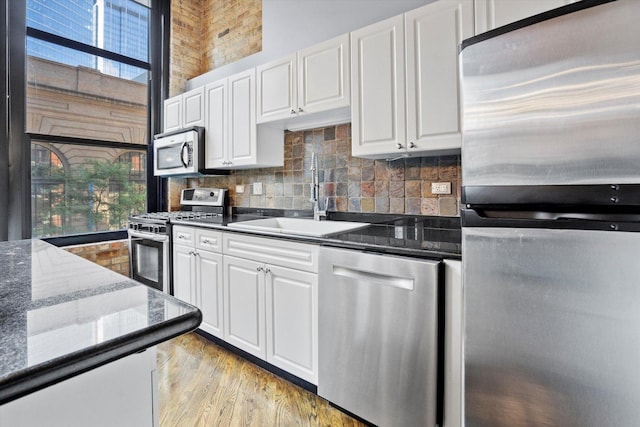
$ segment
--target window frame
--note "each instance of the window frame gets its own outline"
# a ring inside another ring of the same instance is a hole
[[[145,69],[150,73],[147,85],[148,111],[147,116],[147,141],[152,141],[152,136],[160,131],[161,119],[161,101],[168,95],[170,6],[170,0],[151,0],[149,28],[149,59],[148,63],[26,26],[26,0],[0,0],[0,9],[6,12],[0,26],[0,62],[6,64],[4,77],[0,83],[0,178],[0,240],[16,240],[31,237],[31,141],[66,142],[83,145],[96,145],[136,150],[147,149],[147,211],[166,210],[166,201],[163,196],[166,190],[166,181],[153,176],[153,151],[150,142],[144,148],[137,144],[115,143],[90,139],[70,138],[27,133],[25,121],[26,111],[26,41],[28,37],[55,43],[81,51]],[[60,246],[123,239],[127,237],[126,230],[97,232],[42,239]]]

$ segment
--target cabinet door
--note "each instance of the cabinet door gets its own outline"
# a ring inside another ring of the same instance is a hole
[[[166,132],[172,131],[180,128],[182,124],[182,96],[180,95],[165,100],[163,104],[163,131]]]
[[[574,2],[573,0],[520,0],[516,1],[512,0],[475,0],[475,23],[476,29],[475,33],[479,34],[484,32],[534,15],[549,10]]]
[[[199,297],[197,306],[202,310],[203,318],[200,328],[205,331],[219,338],[223,338],[223,274],[223,266],[222,255],[207,251],[198,250],[195,259],[197,274],[195,284]]]
[[[351,33],[351,100],[352,124],[352,156],[378,157],[389,157],[389,153],[405,152],[405,75],[404,28],[403,14],[355,31]]]
[[[182,126],[186,128],[192,126],[204,126],[205,122],[204,117],[205,110],[204,105],[204,87],[200,87],[187,92],[182,95],[183,109],[183,115]]]
[[[350,71],[349,48],[349,34],[341,36],[299,51],[297,56],[298,64],[298,103],[299,113],[312,113],[350,106]]]
[[[174,245],[173,250],[173,295],[177,298],[190,304],[197,305],[195,291],[193,285],[195,277],[195,268],[194,263],[193,248],[186,246],[178,245]]]
[[[206,128],[205,137],[205,168],[218,168],[226,165],[227,158],[228,130],[228,111],[227,80],[225,79],[211,83],[205,86],[205,124]]]
[[[458,65],[458,48],[463,39],[473,36],[473,0],[441,0],[411,11],[405,14],[407,82],[407,151],[415,152],[460,149],[461,144],[460,91]]]
[[[261,123],[281,119],[286,119],[291,117],[296,114],[297,108],[297,87],[296,56],[295,54],[283,59],[270,62],[256,68],[257,102],[257,123]]]
[[[281,267],[266,265],[266,336],[267,340],[266,357],[268,362],[312,383],[317,385],[317,359],[318,355],[317,342],[318,331],[317,314],[317,288],[318,278],[317,274]]]
[[[247,71],[237,74],[228,78],[229,102],[228,112],[229,114],[229,160],[231,163],[230,167],[256,164],[257,160],[255,100],[255,67]]]
[[[264,280],[265,276],[261,264],[252,261],[224,255],[223,259],[224,271],[224,339],[229,343],[255,356],[265,359],[265,331],[264,320],[265,298]]]

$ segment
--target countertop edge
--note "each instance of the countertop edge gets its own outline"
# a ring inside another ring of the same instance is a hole
[[[202,314],[198,308],[192,311],[170,320],[125,335],[120,337],[46,362],[29,369],[24,369],[17,374],[3,379],[0,385],[0,405],[4,404],[34,392],[132,354],[143,351],[150,347],[195,329],[201,324]]]
[[[190,221],[172,220],[172,225],[184,226],[218,230],[224,232],[228,232],[244,234],[260,237],[281,239],[323,246],[328,246],[356,250],[365,250],[385,254],[391,254],[403,256],[430,258],[441,260],[448,259],[461,260],[463,255],[451,252],[442,252],[425,249],[415,249],[349,241],[332,238],[332,236],[323,237],[307,236],[302,236],[293,234],[270,232],[256,231],[245,229],[231,228],[221,224],[197,223]]]

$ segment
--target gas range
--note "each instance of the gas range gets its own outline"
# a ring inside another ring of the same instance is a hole
[[[156,234],[169,234],[169,222],[178,220],[187,221],[191,221],[206,220],[206,222],[217,222],[222,223],[224,218],[226,201],[226,190],[222,189],[204,188],[193,188],[181,190],[181,210],[170,212],[159,212],[134,215],[129,218],[129,230],[137,231]]]

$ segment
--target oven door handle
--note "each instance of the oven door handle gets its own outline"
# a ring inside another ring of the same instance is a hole
[[[151,240],[159,242],[166,242],[169,240],[169,236],[165,234],[161,234],[149,233],[146,232],[129,230],[128,233],[130,238],[142,238]]]

